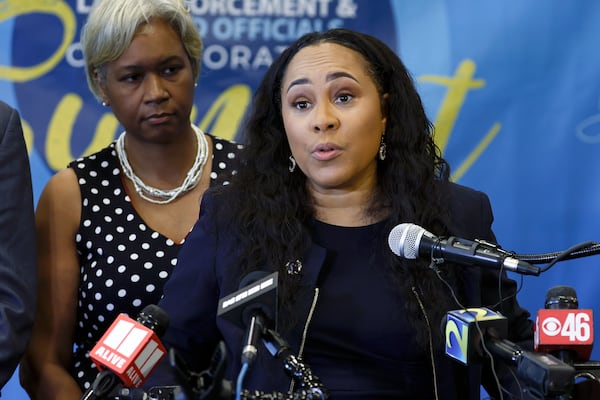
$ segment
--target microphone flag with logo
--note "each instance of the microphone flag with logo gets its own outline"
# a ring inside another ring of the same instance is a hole
[[[586,361],[590,359],[594,340],[593,313],[592,309],[579,309],[577,295],[573,288],[566,286],[556,286],[549,289],[546,295],[545,309],[540,309],[537,314],[535,326],[534,345],[535,351],[553,354],[562,360],[571,364],[577,361]]]
[[[122,382],[127,387],[140,387],[165,355],[167,351],[159,339],[168,326],[168,318],[165,312],[156,305],[148,305],[135,320],[124,314],[120,314],[90,352],[90,357],[95,363],[100,371],[107,369],[113,372]]]
[[[481,348],[482,337],[480,331],[485,335],[486,331],[494,330],[494,334],[500,337],[506,337],[507,329],[507,318],[485,307],[479,308],[471,308],[449,311],[446,316],[445,325],[445,336],[446,354],[450,357],[460,362],[465,365],[470,365],[481,361],[482,357]]]

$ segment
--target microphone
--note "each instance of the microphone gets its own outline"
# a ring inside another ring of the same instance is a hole
[[[166,350],[157,337],[164,335],[169,323],[168,315],[156,305],[147,305],[139,314],[135,321],[123,313],[119,315],[90,352],[90,357],[96,364],[100,372],[90,388],[82,396],[81,400],[100,399],[104,398],[120,384],[129,387],[139,388],[165,355]]]
[[[542,352],[551,353],[561,360],[571,365],[578,361],[589,361],[593,346],[593,312],[589,309],[578,309],[578,302],[576,291],[568,286],[556,286],[549,289],[546,294],[545,309],[539,310],[536,318],[534,340],[534,348],[536,352]]]
[[[483,355],[481,349],[482,332],[484,335],[489,331],[494,331],[495,336],[506,337],[508,327],[506,317],[487,308],[468,308],[466,309],[449,311],[443,324],[443,331],[445,331],[446,345],[445,351],[448,356],[460,362],[465,365],[470,365],[480,362]]]
[[[449,311],[445,319],[446,354],[464,365],[470,365],[481,362],[484,358],[483,348],[487,349],[492,356],[510,366],[516,367],[516,373],[523,381],[531,392],[538,397],[560,395],[571,391],[575,375],[575,369],[569,365],[549,354],[527,352],[514,343],[505,339],[507,331],[507,318],[487,308],[470,308],[461,310]]]
[[[257,346],[265,330],[276,321],[277,297],[278,271],[270,274],[263,271],[254,271],[242,279],[239,290],[219,300],[217,315],[226,319],[245,330],[244,343],[242,349],[242,363],[251,364],[256,358],[258,350]]]
[[[498,245],[481,240],[472,241],[455,237],[443,238],[437,237],[420,226],[410,223],[402,223],[393,228],[389,234],[388,241],[390,248],[394,254],[407,259],[415,259],[421,257],[427,257],[437,264],[447,261],[463,265],[476,266],[498,269],[505,269],[522,274],[539,276],[540,268],[513,257],[512,253],[503,250]]]

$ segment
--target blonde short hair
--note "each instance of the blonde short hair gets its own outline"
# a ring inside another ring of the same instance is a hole
[[[101,98],[99,87],[98,76],[102,82],[106,77],[106,65],[117,59],[127,50],[139,28],[154,19],[160,19],[166,21],[178,34],[191,63],[194,81],[199,77],[203,45],[202,40],[188,9],[184,5],[183,0],[96,0],[81,33],[81,42],[83,54],[85,61],[86,76],[89,88],[97,99]]]

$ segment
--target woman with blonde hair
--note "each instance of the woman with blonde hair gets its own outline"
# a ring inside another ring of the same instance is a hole
[[[134,318],[146,305],[158,303],[165,283],[175,267],[179,250],[199,215],[201,197],[209,186],[227,184],[236,171],[239,145],[203,132],[189,121],[200,70],[202,42],[191,16],[181,0],[102,0],[95,3],[82,32],[81,39],[89,88],[104,105],[110,108],[124,129],[116,141],[97,153],[74,161],[50,179],[41,196],[36,212],[40,277],[38,311],[32,340],[21,368],[21,382],[31,397],[37,399],[79,399],[83,391],[90,387],[98,371],[87,354],[119,313],[126,313]]]

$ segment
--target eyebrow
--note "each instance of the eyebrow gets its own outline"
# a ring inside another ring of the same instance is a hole
[[[164,67],[162,66],[168,65],[174,62],[185,62],[185,61],[181,56],[175,55],[171,55],[155,63],[151,63],[154,65],[158,65],[160,67]],[[118,69],[123,70],[136,70],[141,68],[145,68],[146,64],[129,64],[118,67]]]
[[[344,77],[353,80],[358,83],[358,80],[348,73],[339,71],[341,72],[335,72],[329,73],[326,77],[326,82],[329,82]],[[306,84],[310,82],[308,78],[301,78],[291,82],[286,91],[286,93],[290,91],[293,86]]]

